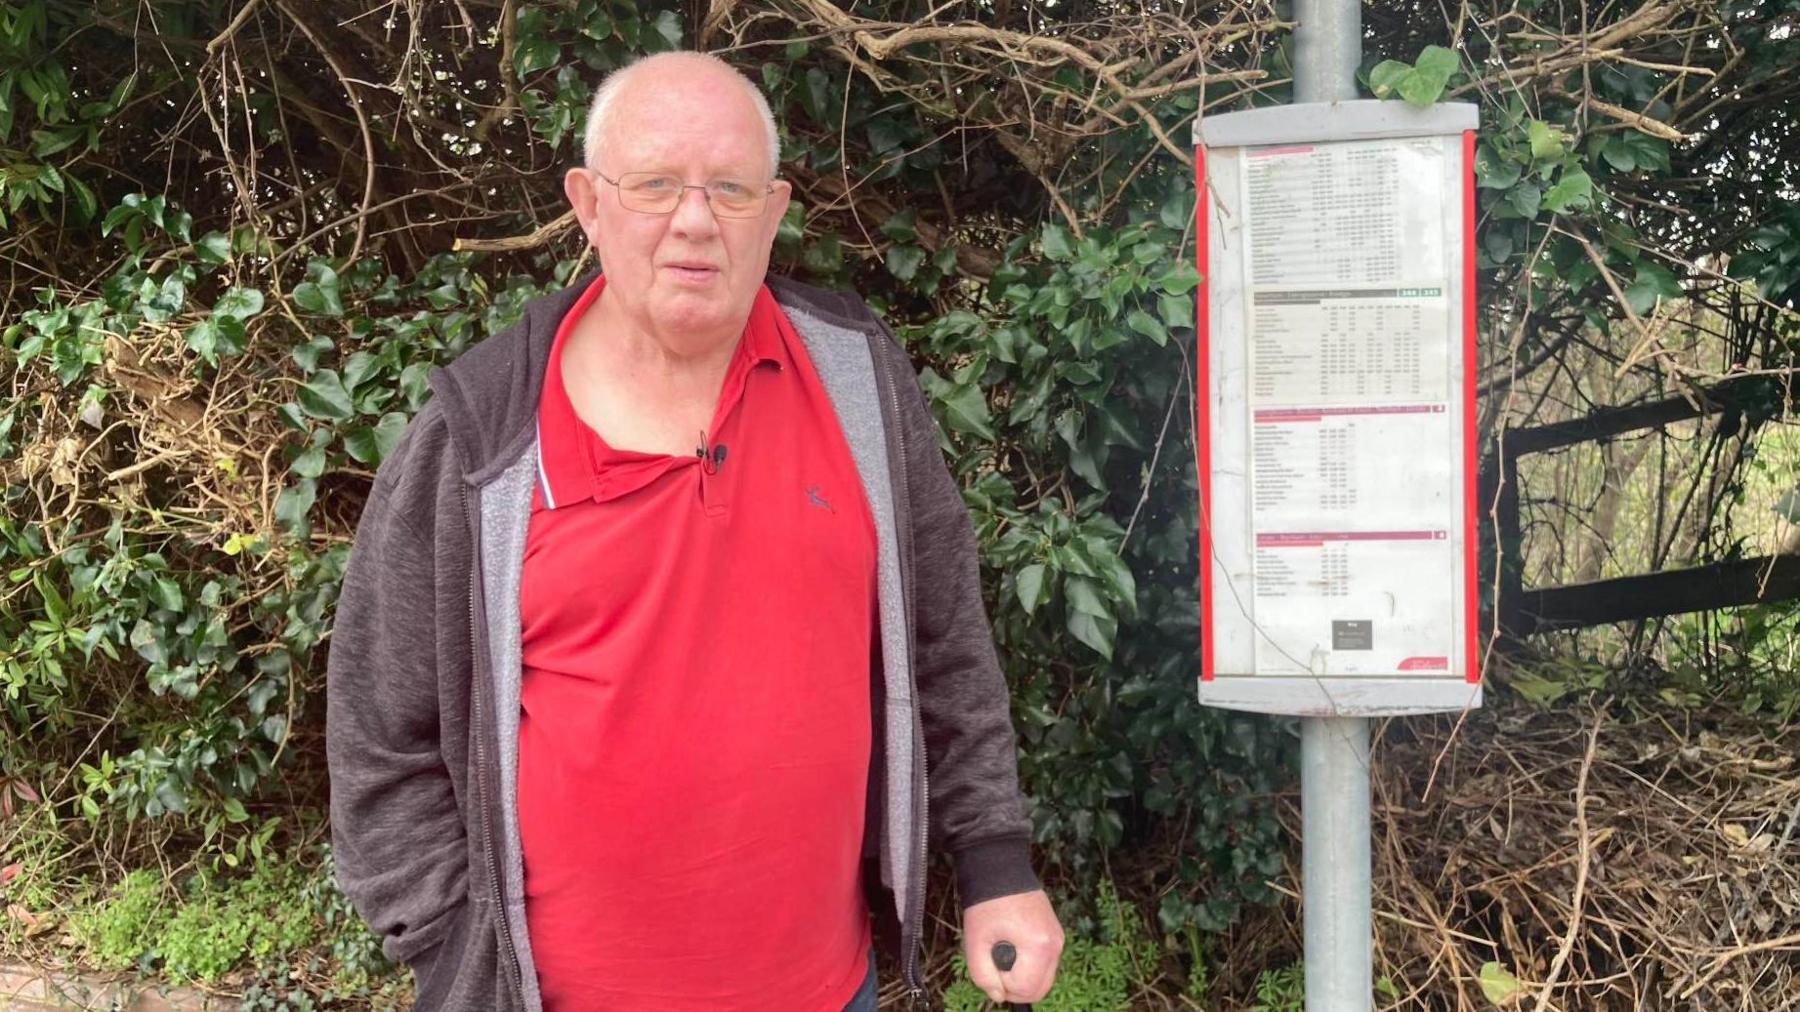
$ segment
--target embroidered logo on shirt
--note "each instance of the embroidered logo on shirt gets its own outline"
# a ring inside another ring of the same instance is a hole
[[[820,507],[834,514],[835,514],[835,509],[820,493],[819,487],[815,485],[807,487],[805,491],[810,503],[815,506]]]

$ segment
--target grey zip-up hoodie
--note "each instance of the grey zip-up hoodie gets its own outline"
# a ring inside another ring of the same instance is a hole
[[[542,1012],[526,924],[516,798],[520,679],[519,586],[537,456],[534,425],[550,346],[561,319],[593,275],[529,304],[520,323],[476,345],[429,378],[434,395],[380,467],[359,523],[337,606],[327,663],[327,740],[333,844],[339,883],[394,959],[415,969],[419,1010]],[[919,968],[928,845],[953,855],[961,905],[1040,888],[1028,860],[1029,825],[1018,783],[1008,701],[980,591],[974,534],[909,360],[892,336],[859,299],[770,276],[767,283],[798,332],[836,410],[876,521],[879,626],[871,666],[873,729],[863,883],[881,942],[900,963],[915,1003],[926,1001]]]

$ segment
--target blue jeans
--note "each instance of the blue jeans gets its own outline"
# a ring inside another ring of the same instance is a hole
[[[844,1008],[844,1012],[877,1012],[878,1006],[877,996],[878,987],[874,954],[871,949],[868,964],[868,973],[859,989]]]

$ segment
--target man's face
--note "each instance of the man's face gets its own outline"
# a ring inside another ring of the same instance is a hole
[[[613,300],[629,322],[673,349],[699,351],[741,332],[767,268],[772,241],[788,203],[789,184],[778,181],[755,218],[717,217],[700,189],[684,190],[673,213],[645,213],[625,207],[618,188],[588,169],[572,169],[565,181],[566,190],[608,278],[603,300]],[[762,121],[742,83],[714,68],[679,63],[647,69],[627,82],[611,108],[597,170],[616,181],[628,173],[663,172],[695,187],[725,177],[748,181],[758,188],[769,181],[769,153]]]

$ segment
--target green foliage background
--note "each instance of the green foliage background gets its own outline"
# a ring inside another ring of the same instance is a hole
[[[1289,783],[1293,738],[1286,723],[1199,709],[1194,699],[1198,630],[1192,373],[1194,181],[1184,148],[1198,114],[1287,100],[1289,10],[1266,0],[1139,4],[876,1],[844,10],[813,0],[698,5],[628,0],[462,0],[452,3],[268,0],[0,0],[0,269],[6,278],[0,408],[0,843],[16,853],[25,809],[45,813],[65,862],[25,868],[19,883],[151,863],[225,872],[322,841],[322,649],[353,526],[375,468],[427,396],[425,376],[590,263],[563,214],[559,172],[579,158],[580,120],[596,79],[638,53],[693,46],[719,50],[763,85],[776,109],[796,198],[776,244],[779,270],[863,294],[885,314],[916,359],[979,533],[991,612],[1011,683],[1040,860],[1063,894],[1087,895],[1109,867],[1169,938],[1222,932],[1275,894],[1287,846],[1273,799]],[[1742,365],[1785,366],[1800,278],[1800,214],[1794,196],[1795,0],[1735,0],[1587,14],[1553,3],[1371,6],[1362,80],[1373,95],[1479,102],[1485,428],[1498,430],[1528,376],[1579,357],[1618,362],[1658,304],[1689,301],[1736,314],[1717,354]]]

